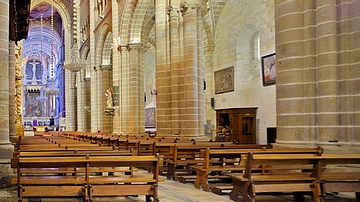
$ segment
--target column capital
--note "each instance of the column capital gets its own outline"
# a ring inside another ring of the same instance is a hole
[[[113,67],[112,66],[111,64],[103,64],[99,66],[99,70],[103,71],[104,70],[109,70]]]
[[[170,6],[167,7],[167,14],[169,15],[169,19],[170,18],[178,17],[179,9],[174,7],[170,5]]]
[[[183,15],[189,12],[196,12],[196,10],[199,6],[200,5],[195,3],[189,2],[184,2],[180,4],[180,11],[181,11]]]
[[[133,49],[140,49],[144,48],[143,44],[141,43],[131,43],[129,44],[128,45],[128,51],[131,51]]]

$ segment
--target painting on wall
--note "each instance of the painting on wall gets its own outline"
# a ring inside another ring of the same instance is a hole
[[[264,86],[271,85],[275,84],[276,80],[276,57],[275,53],[274,53],[261,57],[262,67],[262,74],[263,84]]]
[[[155,107],[151,107],[153,108],[146,108],[145,111],[145,127],[155,127],[155,119],[156,121],[155,114]]]
[[[42,105],[35,99],[40,96],[40,93],[28,93],[25,98],[25,110],[24,117],[38,117],[42,116]]]
[[[215,94],[217,94],[234,91],[234,67],[233,66],[217,71],[214,72],[215,88]]]

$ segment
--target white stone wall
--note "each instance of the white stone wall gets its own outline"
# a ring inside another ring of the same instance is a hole
[[[230,108],[235,108],[258,107],[257,114],[257,135],[256,139],[257,143],[264,144],[267,142],[266,127],[276,127],[276,113],[275,90],[275,85],[267,86],[262,85],[261,56],[275,52],[274,1],[252,0],[229,0],[225,6],[216,25],[215,39],[214,60],[213,70],[215,71],[229,67],[234,65],[234,91],[215,95],[215,109]]]

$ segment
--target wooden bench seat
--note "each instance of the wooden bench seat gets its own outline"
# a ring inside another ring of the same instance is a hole
[[[48,176],[44,175],[40,175],[36,176],[32,175],[33,176],[22,176],[21,179],[21,184],[32,185],[42,185],[46,184],[51,185],[77,185],[75,184],[81,185],[85,185],[86,183],[86,181],[85,176],[56,176],[50,175]]]
[[[83,197],[84,201],[92,201],[92,197],[99,196],[146,195],[147,201],[159,201],[157,188],[159,180],[158,175],[158,158],[154,156],[88,156],[48,157],[17,157],[17,175],[11,182],[18,184],[18,201],[22,201],[23,197],[43,196],[48,197],[63,197],[61,196]],[[108,176],[104,176],[92,175],[92,173],[109,169],[113,172],[112,168],[116,168],[123,172]],[[65,175],[57,175],[67,169],[70,170],[75,168],[77,170],[76,174],[71,176]],[[34,169],[38,171],[43,169],[48,171],[44,173],[39,172],[30,174],[26,173],[26,169]],[[142,168],[144,167],[152,167],[153,173],[145,171],[141,172],[137,169],[132,168]]]
[[[132,175],[134,176],[129,175],[115,176],[90,176],[89,181],[89,182],[92,186],[96,184],[112,184],[117,183],[115,184],[123,183],[121,184],[128,183],[150,183],[148,182],[156,183],[156,179],[154,179],[152,174],[150,173],[141,173],[143,174]]]
[[[323,148],[319,147],[315,148],[285,148],[269,149],[263,148],[259,149],[253,148],[255,149],[219,149],[207,148],[205,151],[203,163],[199,165],[192,166],[190,167],[196,170],[196,179],[193,185],[198,189],[202,187],[204,191],[210,191],[212,188],[209,183],[208,180],[212,173],[217,173],[218,179],[229,177],[228,173],[235,173],[233,172],[242,173],[245,169],[246,156],[250,152],[259,154],[262,153],[283,154],[287,153],[310,154],[315,154],[319,155],[323,153]],[[252,168],[252,172],[265,172],[268,170],[280,170],[284,169],[284,165],[277,165],[272,164],[268,165],[256,165]],[[312,165],[287,165],[286,169],[296,169],[304,171],[312,171]]]
[[[235,149],[233,150],[242,149],[262,149],[272,147],[267,145],[257,145],[251,144],[247,145],[243,144],[235,144],[231,142],[193,142],[192,144],[176,143],[173,147],[172,158],[166,159],[164,160],[167,165],[167,178],[170,179],[178,180],[179,174],[192,175],[196,172],[193,166],[202,165],[204,162],[204,153],[205,149],[209,148],[214,149]],[[216,161],[212,164],[218,163],[218,165],[220,161]],[[230,163],[237,163],[235,162],[227,162]],[[224,162],[220,162],[221,163],[226,163]]]
[[[313,175],[317,178],[318,182],[314,189],[314,193],[315,197],[317,197],[319,201],[324,201],[326,197],[327,193],[336,192],[351,192],[355,193],[356,199],[360,201],[360,154],[323,154],[315,166]]]
[[[355,172],[349,171],[345,168],[339,170],[327,167],[331,165],[343,166],[349,164],[356,164],[360,165],[360,154],[323,154],[319,155],[309,154],[261,154],[249,153],[244,173],[229,174],[233,180],[233,188],[230,194],[231,200],[239,201],[238,195],[242,197],[242,201],[255,201],[255,197],[257,193],[266,192],[288,192],[292,193],[307,192],[311,194],[314,202],[323,201],[327,193],[332,192],[359,192],[360,188],[359,167],[355,168]],[[281,164],[283,168],[280,173],[278,169],[274,170],[271,169],[272,166],[266,166],[266,171],[259,173],[254,173],[252,168],[257,165],[277,165],[279,168]],[[313,168],[311,172],[305,172],[301,169],[301,165],[307,166],[312,164]]]

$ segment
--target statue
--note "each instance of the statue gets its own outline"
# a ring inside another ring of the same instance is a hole
[[[107,108],[113,108],[113,96],[112,89],[110,88],[106,91],[105,95],[107,99],[106,103],[107,105],[106,109]]]

